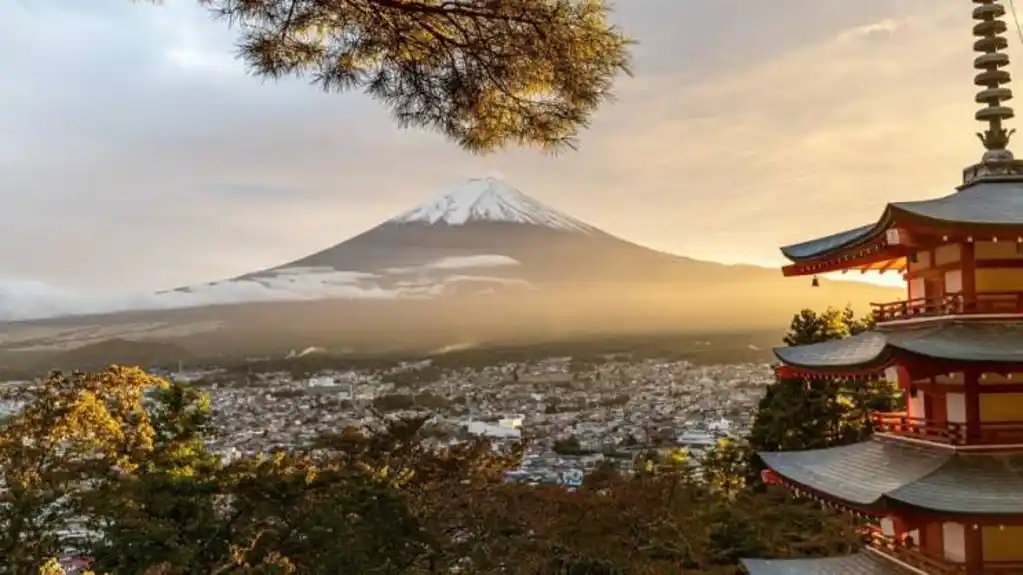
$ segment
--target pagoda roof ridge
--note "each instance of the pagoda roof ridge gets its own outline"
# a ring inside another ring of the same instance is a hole
[[[749,575],[900,575],[907,573],[875,553],[862,551],[855,554],[821,558],[765,559],[741,559],[740,563]]]
[[[880,217],[874,223],[860,226],[837,233],[781,247],[782,254],[795,263],[836,258],[843,252],[884,236],[887,230],[897,227],[923,226],[932,229],[945,229],[952,231],[967,227],[977,232],[978,238],[986,231],[993,235],[1010,231],[1010,235],[1023,236],[1023,178],[1005,178],[994,180],[979,180],[943,197],[912,201],[894,202],[887,204]]]
[[[876,436],[866,441],[844,446],[812,450],[784,452],[762,452],[758,454],[766,465],[789,482],[854,506],[873,508],[883,508],[892,504],[903,504],[930,511],[953,514],[1007,515],[1023,513],[1023,453],[966,453],[924,446],[896,439]]]
[[[951,194],[938,198],[890,203],[886,211],[898,215],[908,215],[944,225],[958,225],[963,224],[1000,227],[1009,226],[1023,226],[1023,178],[1008,178],[996,180],[981,180],[963,187]]]
[[[924,358],[960,362],[1006,363],[1023,363],[1023,320],[991,322],[971,320],[948,320],[948,321],[885,327],[865,332],[842,339],[798,346],[777,347],[772,350],[778,359],[789,366],[825,372],[847,370],[878,369],[888,366],[897,353],[907,353]]]

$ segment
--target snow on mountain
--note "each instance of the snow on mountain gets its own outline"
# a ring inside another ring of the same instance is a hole
[[[506,183],[494,177],[470,179],[430,200],[387,221],[390,224],[408,224],[412,223],[443,224],[454,226],[475,222],[501,222],[527,224],[575,232],[591,234],[600,231],[595,228],[568,215],[548,207]]]
[[[583,273],[592,258],[607,259],[610,242],[622,242],[596,228],[545,205],[492,175],[465,181],[378,226],[324,250],[286,264],[227,279],[153,293],[107,294],[81,294],[36,283],[0,281],[0,321],[20,320],[126,311],[173,309],[254,302],[305,301],[324,299],[418,299],[536,288],[550,275]]]

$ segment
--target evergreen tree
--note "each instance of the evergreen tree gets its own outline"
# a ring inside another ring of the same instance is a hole
[[[810,309],[804,309],[794,315],[787,333],[783,339],[783,343],[788,346],[798,346],[840,339],[866,331],[872,328],[874,324],[872,316],[857,318],[854,310],[850,305],[842,309],[831,307],[820,313]]]
[[[95,567],[100,573],[142,573],[156,565],[173,565],[174,569],[167,573],[198,573],[230,552],[222,519],[217,508],[222,495],[217,481],[221,460],[205,445],[213,432],[209,397],[197,389],[176,383],[154,389],[151,393],[148,409],[153,436],[152,448],[137,455],[130,467],[134,471],[109,473],[92,489],[86,491],[78,498],[88,520],[87,524],[100,535],[89,550]]]
[[[217,17],[223,18],[241,31],[240,54],[253,73],[268,78],[303,76],[328,91],[360,90],[388,105],[400,125],[438,130],[471,152],[488,152],[512,145],[531,145],[553,151],[574,146],[575,138],[600,104],[609,99],[616,74],[628,71],[630,41],[609,20],[609,8],[605,0],[355,0],[337,1],[279,0],[199,0]]]
[[[749,479],[758,483],[762,463],[752,454],[758,451],[780,451],[817,449],[853,443],[866,439],[873,431],[870,412],[896,410],[902,401],[894,383],[879,379],[866,380],[837,377],[810,380],[802,377],[780,378],[769,386],[760,402],[748,439],[751,455]],[[851,306],[843,309],[829,308],[820,314],[806,308],[795,315],[783,340],[789,346],[806,345],[845,338],[873,328],[873,318],[857,318]]]
[[[709,488],[726,498],[732,498],[745,488],[745,482],[747,455],[747,448],[745,442],[735,437],[727,437],[718,441],[716,445],[705,451],[699,459],[702,469],[703,479]]]

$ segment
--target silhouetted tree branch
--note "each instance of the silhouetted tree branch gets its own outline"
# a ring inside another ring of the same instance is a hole
[[[602,0],[198,0],[216,17],[226,20],[241,33],[238,53],[255,75],[266,78],[307,77],[325,90],[341,92],[358,89],[385,103],[401,126],[438,130],[472,153],[485,153],[513,145],[536,146],[552,152],[574,147],[579,130],[587,126],[597,106],[611,98],[613,81],[619,72],[628,73],[630,39],[609,22],[610,7]]]

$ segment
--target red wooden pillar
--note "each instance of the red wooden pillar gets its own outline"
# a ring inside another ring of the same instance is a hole
[[[966,242],[961,244],[961,278],[964,306],[969,305],[976,300],[976,269],[975,246],[974,242]]]
[[[919,537],[913,541],[908,540],[910,532],[918,527],[912,519],[899,515],[895,515],[891,517],[893,525],[893,529],[896,535],[896,539],[902,543],[914,547],[919,547],[921,543]]]
[[[967,525],[964,534],[966,575],[984,575],[983,562],[983,546],[982,531],[979,525]]]
[[[980,376],[980,372],[973,370],[966,370],[964,373],[964,382],[966,421],[966,443],[971,444],[979,440],[980,436]]]

